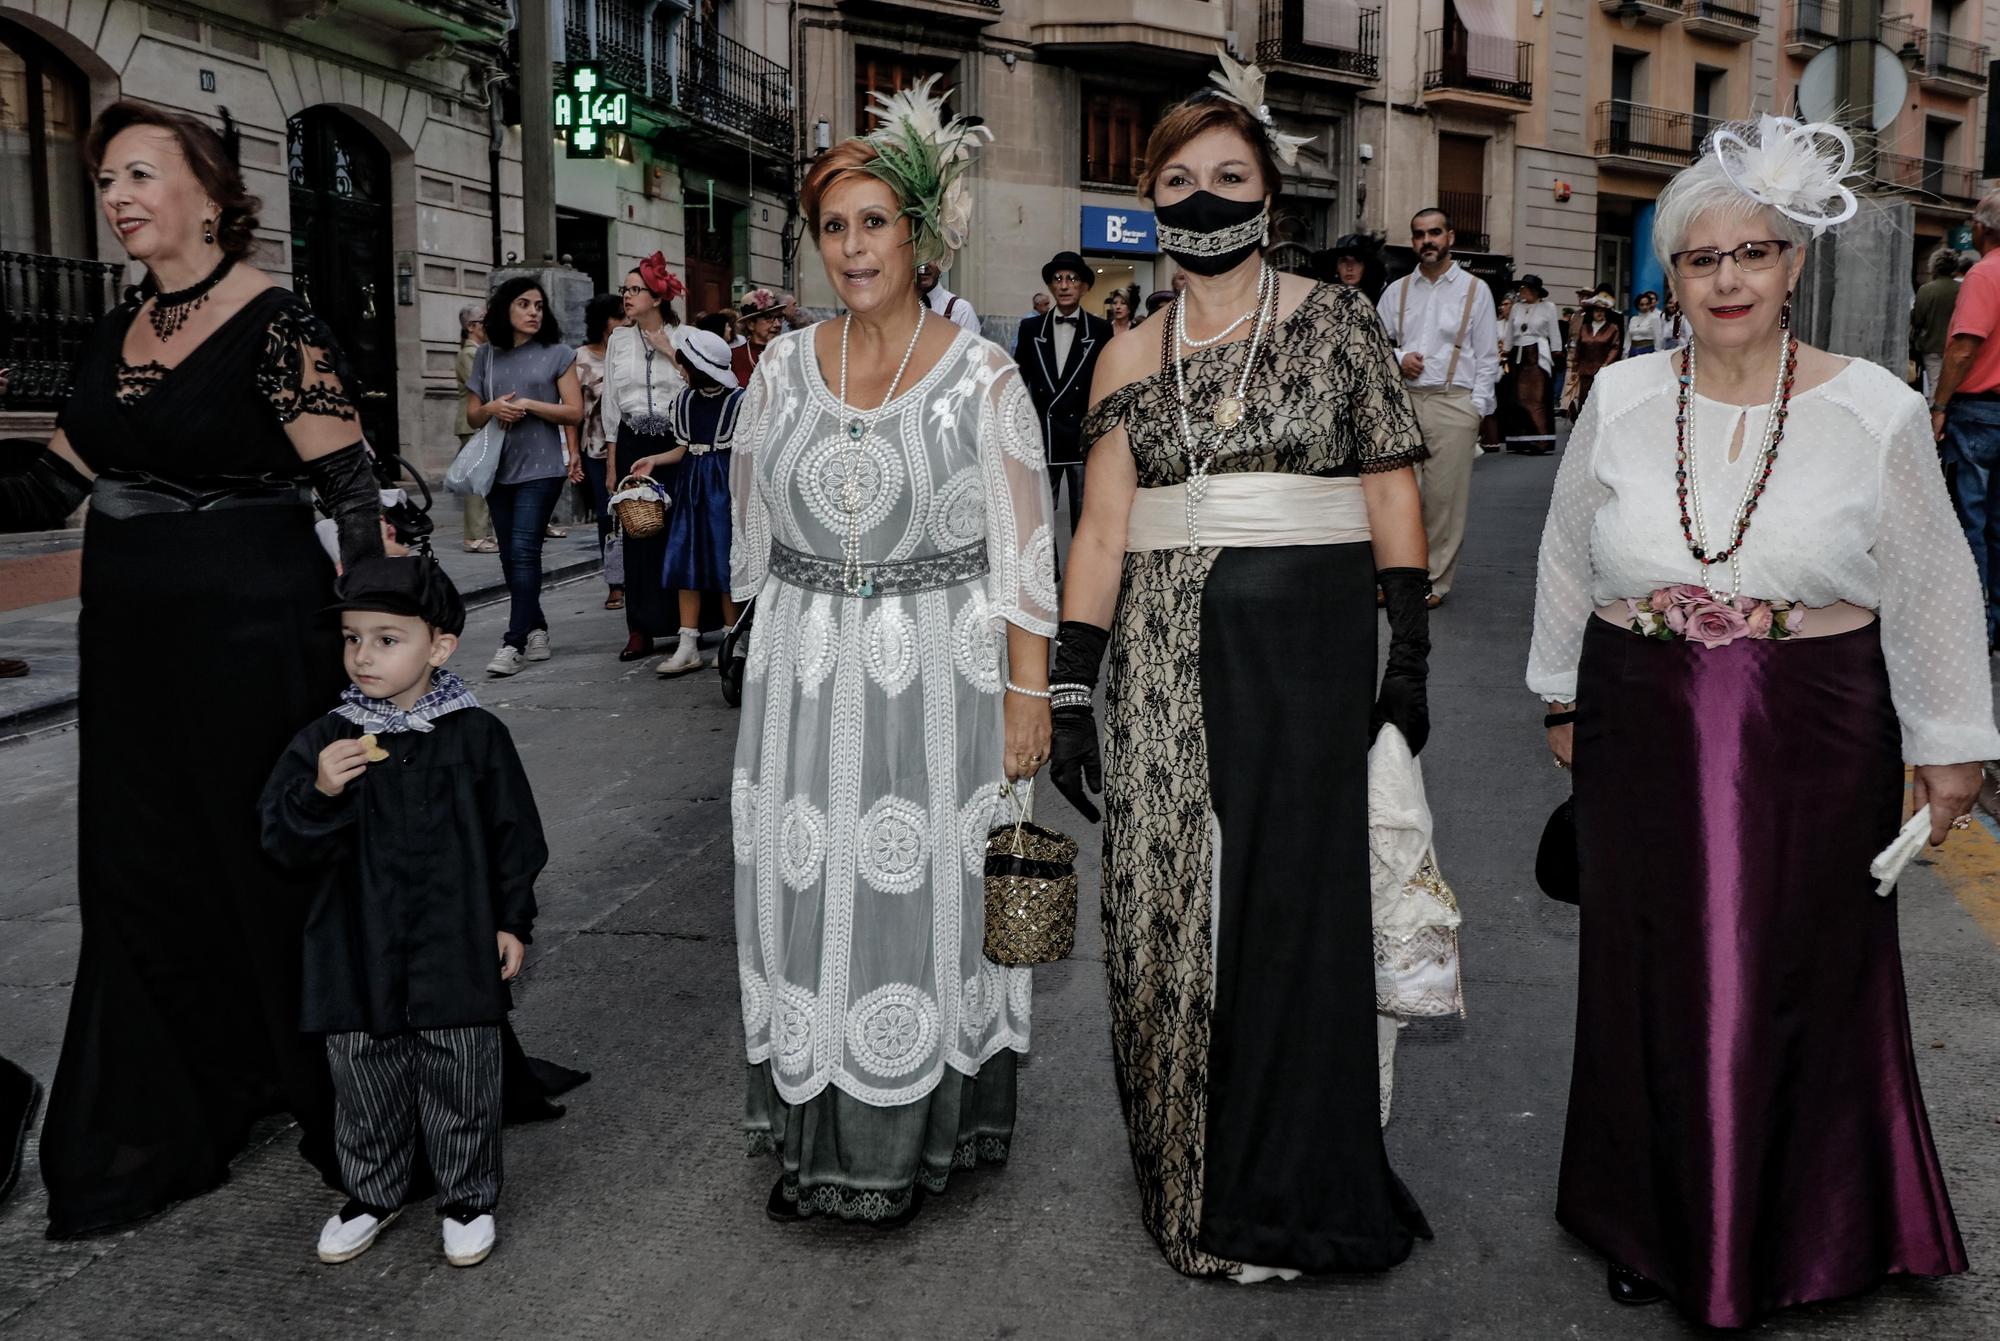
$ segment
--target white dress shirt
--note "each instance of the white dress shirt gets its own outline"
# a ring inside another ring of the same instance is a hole
[[[969,301],[955,295],[940,281],[927,296],[926,300],[932,311],[948,317],[962,327],[976,334],[981,334],[980,322]]]
[[[629,323],[613,330],[607,339],[599,412],[607,445],[615,449],[621,422],[629,418],[651,427],[651,431],[664,431],[674,402],[687,383],[671,357],[657,352],[647,359],[648,346],[638,326]]]
[[[1052,340],[1055,357],[1054,366],[1059,371],[1067,367],[1067,362],[1081,325],[1082,311],[1079,306],[1066,313],[1059,308],[1052,311]]]
[[[1624,351],[1629,354],[1634,341],[1651,343],[1656,350],[1660,347],[1664,332],[1664,321],[1662,312],[1656,308],[1650,312],[1634,312],[1626,319]]]
[[[1535,348],[1540,369],[1545,373],[1552,372],[1552,354],[1561,352],[1563,345],[1561,321],[1555,304],[1545,300],[1532,303],[1523,303],[1517,300],[1511,310],[1503,336],[1503,342],[1508,351],[1524,348]]]
[[[1490,288],[1454,261],[1434,282],[1417,270],[1387,286],[1377,306],[1380,318],[1392,342],[1398,362],[1409,353],[1422,354],[1425,366],[1420,376],[1406,380],[1411,387],[1443,388],[1462,321],[1465,331],[1451,385],[1471,392],[1475,411],[1482,416],[1494,412],[1500,367],[1497,310]],[[1468,285],[1475,285],[1469,320],[1465,319]]]
[[[1832,378],[1791,398],[1784,444],[1802,446],[1779,461],[1739,554],[1744,596],[1816,607],[1843,601],[1877,611],[1894,706],[1901,722],[1905,762],[1918,765],[2000,758],[1985,644],[1984,603],[1974,565],[1944,485],[1925,403],[1893,374],[1857,358]],[[1691,556],[1682,533],[1673,472],[1678,369],[1670,358],[1640,358],[1611,364],[1599,373],[1561,460],[1541,545],[1528,685],[1547,700],[1573,700],[1584,633],[1595,609],[1669,585],[1732,580],[1728,564],[1706,570]],[[1770,406],[1721,404],[1696,395],[1692,446],[1702,503],[1712,529],[1730,525],[1761,458],[1756,450]],[[1727,456],[1739,428],[1744,449],[1733,463]]]

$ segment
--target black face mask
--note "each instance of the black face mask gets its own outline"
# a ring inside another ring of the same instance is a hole
[[[1263,200],[1242,201],[1224,198],[1202,190],[1180,201],[1156,208],[1161,248],[1187,271],[1206,276],[1221,274],[1237,266],[1256,252],[1264,237],[1267,213]]]

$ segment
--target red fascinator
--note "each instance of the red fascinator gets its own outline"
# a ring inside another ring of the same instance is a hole
[[[668,269],[662,252],[656,251],[640,262],[637,268],[643,283],[659,302],[670,302],[685,294],[685,284]]]

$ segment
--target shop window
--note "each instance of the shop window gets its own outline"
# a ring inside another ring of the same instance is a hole
[[[931,74],[943,76],[931,92],[946,96],[948,114],[964,110],[952,105],[953,79],[956,63],[949,60],[897,52],[857,47],[855,53],[856,79],[856,134],[867,135],[880,124],[868,111],[872,104],[871,93],[879,92],[886,96],[911,87]]]
[[[93,201],[84,166],[83,151],[88,122],[88,102],[82,76],[50,46],[20,29],[0,22],[0,249],[86,258],[94,256]]]
[[[1134,94],[1085,85],[1083,92],[1081,178],[1086,183],[1136,188],[1145,168],[1144,151],[1150,123],[1145,100]]]

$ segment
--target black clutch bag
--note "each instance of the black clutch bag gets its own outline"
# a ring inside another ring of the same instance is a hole
[[[1578,843],[1573,812],[1573,799],[1565,799],[1549,817],[1541,837],[1536,858],[1536,879],[1543,892],[1552,899],[1574,905],[1579,904]]]

